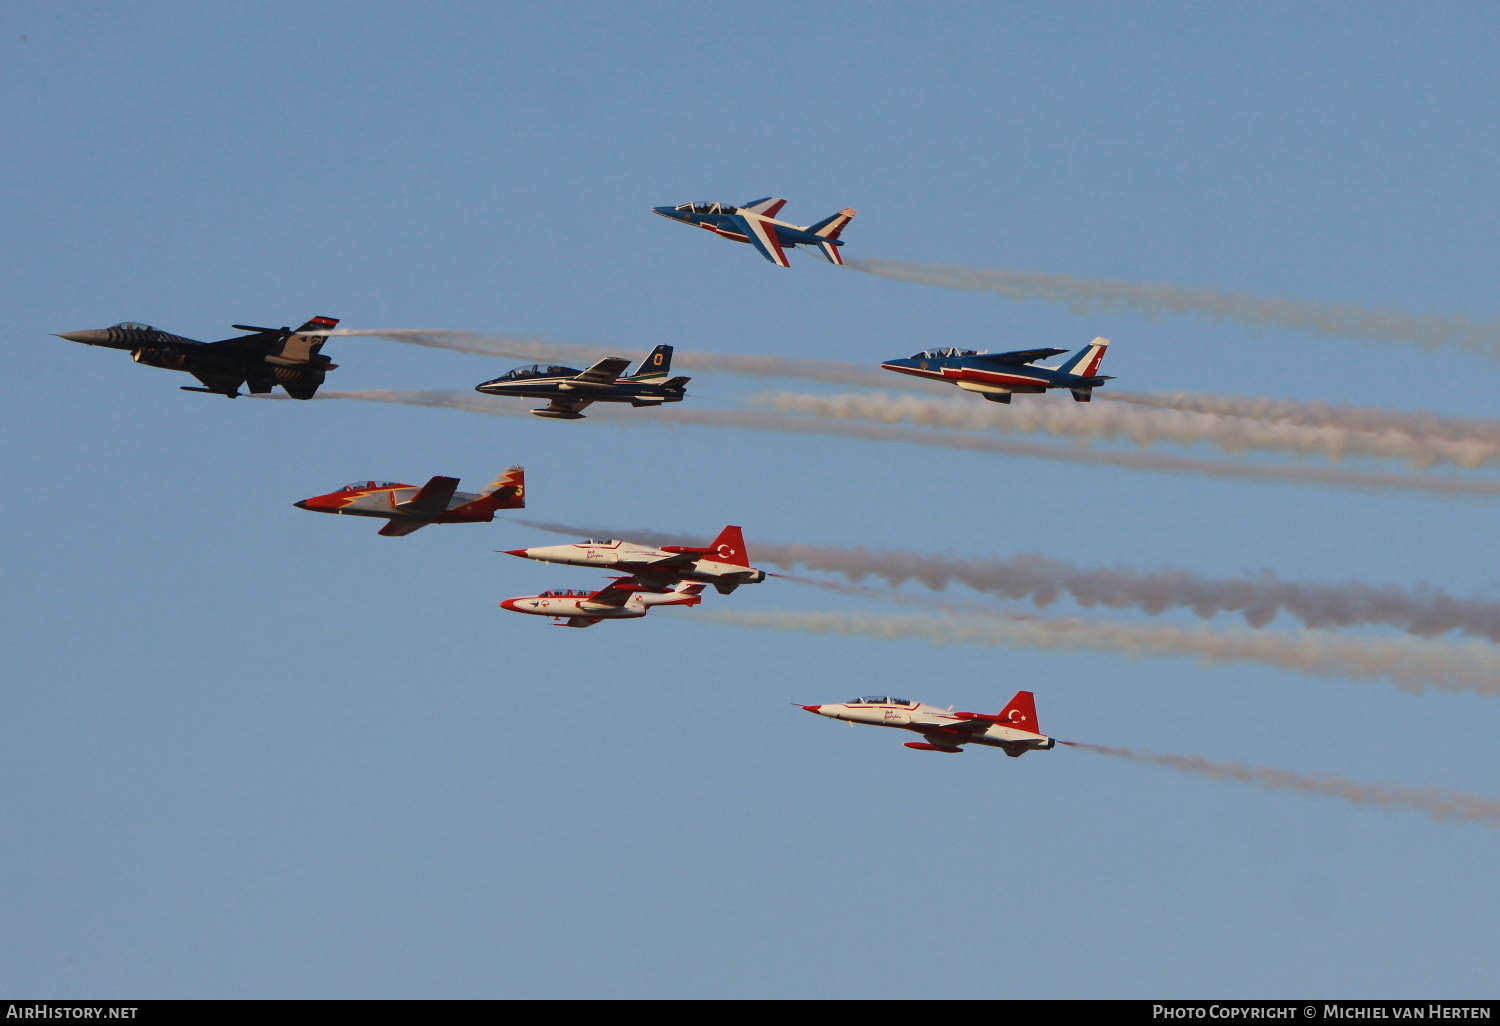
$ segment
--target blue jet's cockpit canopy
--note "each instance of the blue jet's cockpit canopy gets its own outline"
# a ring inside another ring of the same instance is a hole
[[[135,331],[153,331],[154,329],[149,325],[137,322],[131,322],[127,321],[118,323],[112,326],[119,329]]]
[[[914,355],[911,359],[937,359],[963,357],[977,355],[978,351],[948,347],[922,351]]]
[[[499,381],[517,380],[526,378],[543,377],[574,376],[582,372],[578,369],[564,366],[538,364],[517,368],[494,380]]]
[[[680,212],[703,214],[733,214],[736,208],[731,205],[705,201],[698,201],[679,205],[675,209]]]
[[[871,697],[864,697],[853,700],[846,704],[855,705],[883,705],[890,704],[908,706],[916,704],[905,699],[882,696],[873,696]]]
[[[345,486],[341,491],[350,491],[369,490],[398,487],[402,486],[400,482],[379,482],[371,480],[372,481],[354,482]]]

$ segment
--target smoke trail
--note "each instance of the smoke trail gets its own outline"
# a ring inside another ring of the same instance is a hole
[[[1339,428],[1376,433],[1397,433],[1420,439],[1478,443],[1488,447],[1500,447],[1500,421],[1480,418],[1450,418],[1427,411],[1400,411],[1387,408],[1364,407],[1280,399],[1187,393],[1136,393],[1098,390],[1094,398],[1156,408],[1317,427]]]
[[[1478,822],[1490,827],[1500,826],[1500,802],[1461,792],[1432,788],[1415,789],[1386,785],[1361,784],[1336,775],[1309,776],[1272,768],[1231,763],[1214,763],[1196,756],[1181,756],[1071,742],[1060,742],[1082,749],[1150,765],[1162,766],[1219,780],[1237,780],[1270,790],[1286,790],[1335,796],[1356,804],[1377,806],[1387,810],[1412,809],[1422,812],[1436,822]]]
[[[731,626],[863,637],[877,640],[920,639],[935,645],[971,644],[992,647],[1084,650],[1115,653],[1133,657],[1193,657],[1205,663],[1252,663],[1324,677],[1384,680],[1411,694],[1431,689],[1500,695],[1500,650],[1478,642],[1450,643],[1411,638],[1355,639],[1309,630],[1283,635],[1264,632],[1234,631],[1007,615],[999,612],[991,615],[883,616],[862,613],[711,610],[695,613],[695,618]]]
[[[613,355],[639,360],[646,352],[631,348],[565,344],[531,337],[486,334],[439,329],[336,329],[329,334],[378,337],[400,342],[484,355],[572,364],[584,366]],[[929,393],[943,386],[888,372],[838,361],[702,352],[678,351],[673,354],[673,369],[731,373],[753,376],[790,378],[855,386],[900,388]]]
[[[981,270],[957,266],[931,265],[854,258],[845,260],[846,267],[893,279],[960,290],[990,292],[1017,301],[1037,300],[1066,306],[1075,314],[1122,308],[1150,317],[1189,313],[1256,326],[1272,325],[1322,336],[1340,336],[1378,341],[1414,344],[1429,349],[1451,345],[1491,357],[1500,355],[1500,319],[1477,322],[1463,315],[1414,315],[1395,310],[1263,297],[1208,288],[1185,288],[1171,285],[999,269]]]
[[[1163,441],[1187,446],[1206,441],[1233,455],[1253,450],[1321,455],[1335,462],[1349,455],[1401,459],[1418,468],[1444,462],[1471,469],[1500,459],[1500,439],[1493,443],[1425,438],[1402,432],[1305,425],[1165,408],[1142,410],[1120,405],[1100,407],[1067,402],[1020,402],[1001,408],[967,399],[918,398],[877,392],[821,395],[777,391],[760,393],[749,399],[753,406],[834,418],[912,424],[949,430],[1009,432],[1044,432],[1050,435],[1085,439],[1128,440],[1144,448]]]
[[[620,425],[656,425],[705,426],[843,437],[869,441],[892,442],[1129,469],[1200,475],[1250,481],[1370,489],[1403,489],[1443,496],[1491,496],[1500,494],[1500,483],[1449,477],[1367,472],[1335,468],[1228,462],[1158,454],[1072,448],[952,432],[759,411],[672,408],[619,411],[601,403],[589,409],[589,420]],[[467,392],[369,390],[365,391],[320,392],[319,398],[404,403],[513,416],[517,408]]]
[[[1412,589],[1348,581],[1336,584],[1310,584],[1281,580],[1269,571],[1255,576],[1212,580],[1188,571],[1141,572],[1123,568],[1084,568],[1053,558],[1030,555],[999,559],[945,557],[902,551],[769,544],[756,540],[752,546],[753,560],[787,569],[802,568],[841,574],[855,584],[847,586],[781,575],[786,579],[878,598],[902,594],[861,587],[856,583],[872,576],[895,588],[911,580],[937,592],[956,582],[981,592],[1046,608],[1066,595],[1084,607],[1133,608],[1155,616],[1172,609],[1189,609],[1204,619],[1223,613],[1240,613],[1250,627],[1261,628],[1283,612],[1307,627],[1321,630],[1362,625],[1388,625],[1423,638],[1456,631],[1500,643],[1500,603],[1474,598],[1462,599],[1430,587]],[[637,529],[622,535],[643,545],[706,544],[706,540]],[[603,537],[607,530],[517,519],[512,523],[576,537]],[[931,606],[931,601],[914,597],[911,604]]]

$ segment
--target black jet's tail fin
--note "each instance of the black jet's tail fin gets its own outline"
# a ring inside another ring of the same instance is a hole
[[[283,365],[311,364],[328,337],[327,333],[337,326],[339,320],[325,317],[314,317],[299,327],[266,355],[267,362]]]
[[[637,382],[658,382],[666,379],[669,375],[673,349],[672,345],[657,345],[641,363],[635,372],[628,376],[629,380]]]

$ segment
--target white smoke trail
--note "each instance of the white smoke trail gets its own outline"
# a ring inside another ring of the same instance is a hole
[[[1401,489],[1448,497],[1500,495],[1500,483],[1451,477],[1369,472],[1323,467],[1230,462],[1150,453],[1109,451],[1035,443],[938,430],[843,421],[833,418],[785,414],[768,411],[680,408],[616,410],[604,403],[589,407],[588,420],[619,425],[656,425],[704,426],[843,437],[880,442],[892,442],[1130,469],[1201,475],[1240,480],[1380,490]],[[517,408],[500,399],[487,400],[480,395],[464,392],[371,390],[319,392],[319,398],[403,403],[513,416]]]
[[[586,366],[611,355],[639,361],[646,351],[629,348],[566,344],[535,338],[438,329],[336,329],[329,334],[383,338],[399,342],[484,355]],[[930,393],[944,386],[908,377],[903,380],[892,372],[836,361],[678,350],[673,355],[673,370],[721,372],[764,377],[779,377],[858,386],[898,388]]]
[[[1097,390],[1094,398],[1149,407],[1312,427],[1338,428],[1379,434],[1398,433],[1417,439],[1476,443],[1500,448],[1500,420],[1445,417],[1429,411],[1400,411],[1388,408],[1353,406],[1304,401],[1194,393],[1137,393]]]
[[[1500,602],[1459,598],[1432,587],[1405,588],[1348,581],[1335,584],[1312,584],[1281,580],[1273,573],[1213,580],[1188,571],[1141,572],[1123,568],[1084,568],[1056,559],[1031,555],[1000,559],[946,557],[903,551],[769,544],[756,539],[750,550],[755,561],[787,569],[803,568],[841,574],[856,584],[844,585],[780,575],[786,579],[903,603],[931,606],[932,601],[894,591],[861,587],[856,583],[872,576],[895,588],[910,580],[939,592],[955,582],[981,592],[1047,607],[1066,595],[1084,607],[1132,608],[1156,616],[1173,609],[1188,609],[1204,619],[1223,613],[1240,613],[1251,627],[1261,628],[1283,612],[1310,628],[1322,630],[1363,625],[1386,625],[1425,638],[1456,631],[1500,643]],[[623,533],[629,540],[649,545],[706,544],[706,540],[640,530]],[[606,530],[526,520],[511,520],[517,524],[577,537],[602,537]]]
[[[1020,616],[999,613],[984,615],[884,616],[851,612],[816,612],[708,610],[694,617],[732,626],[862,637],[878,640],[917,639],[936,645],[968,644],[995,647],[1086,650],[1115,653],[1133,657],[1192,657],[1206,663],[1254,663],[1317,676],[1388,681],[1403,691],[1417,694],[1429,689],[1500,695],[1500,650],[1478,642],[1450,643],[1411,638],[1355,639],[1311,630],[1282,634]]]
[[[1056,437],[1129,441],[1144,448],[1163,441],[1188,446],[1205,441],[1232,455],[1254,450],[1320,455],[1336,462],[1349,455],[1405,460],[1416,469],[1443,462],[1471,469],[1500,460],[1500,441],[1493,443],[1421,438],[1403,432],[1312,426],[1161,408],[1145,410],[1119,405],[1099,407],[1067,402],[1017,402],[1002,408],[969,399],[920,398],[876,392],[822,395],[776,391],[760,393],[750,398],[751,405],[818,416],[911,424],[948,430],[1010,432],[1043,432]]]
[[[1189,313],[1256,326],[1272,325],[1322,336],[1341,336],[1376,341],[1414,344],[1426,349],[1450,345],[1491,357],[1500,356],[1500,319],[1477,322],[1464,315],[1413,315],[1396,310],[1263,297],[1208,288],[1187,288],[1171,285],[999,269],[980,270],[958,266],[913,264],[895,261],[850,258],[845,266],[886,278],[959,290],[989,292],[1017,301],[1035,300],[1063,305],[1076,314],[1123,308],[1151,317]]]
[[[1356,804],[1377,806],[1390,811],[1409,809],[1420,811],[1436,822],[1477,822],[1489,827],[1500,826],[1500,802],[1466,793],[1443,789],[1361,784],[1333,774],[1310,776],[1273,768],[1232,763],[1215,763],[1196,756],[1182,756],[1072,742],[1060,742],[1082,749],[1150,765],[1162,766],[1215,779],[1240,781],[1270,790],[1285,790],[1334,796]]]

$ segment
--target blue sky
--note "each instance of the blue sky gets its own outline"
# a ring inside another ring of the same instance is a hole
[[[1126,278],[1487,317],[1494,311],[1499,14],[1473,4],[137,4],[11,2],[0,13],[3,150],[4,472],[10,486],[0,625],[7,665],[0,707],[0,991],[51,996],[562,996],[1079,997],[1490,994],[1496,960],[1493,832],[1197,779],[1063,749],[1011,761],[981,750],[956,761],[903,750],[900,737],[818,721],[789,705],[892,692],[960,708],[997,709],[1019,688],[1035,691],[1042,727],[1059,737],[1500,795],[1490,702],[1239,666],[760,633],[695,621],[690,610],[570,632],[496,609],[501,598],[590,580],[493,552],[557,539],[505,521],[382,540],[369,522],[311,516],[290,503],[360,477],[483,481],[524,463],[534,518],[702,535],[736,522],[748,538],[993,556],[1037,551],[1095,564],[1439,586],[1492,597],[1494,503],[1251,484],[833,439],[501,418],[377,404],[232,402],[177,391],[179,377],[49,335],[137,319],[198,339],[324,313],[352,326],[462,328],[590,343],[804,356],[871,364],[933,345],[1072,348],[1105,334],[1120,388],[1279,396],[1491,416],[1496,367],[1478,358],[1183,319],[1092,314],[893,282],[796,258],[790,271],[649,215],[653,204],[780,195],[798,224],[855,206],[847,251],[861,256]],[[354,337],[330,342],[334,388],[471,388],[511,363]],[[857,608],[858,602],[771,582],[722,600],[722,608]],[[705,405],[732,402],[744,384],[705,375],[690,387]]]

